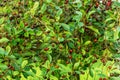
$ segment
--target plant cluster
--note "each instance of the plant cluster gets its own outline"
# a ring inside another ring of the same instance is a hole
[[[5,79],[12,80],[119,80],[120,72],[117,67],[119,62],[120,52],[119,48],[120,46],[119,40],[120,36],[120,4],[118,1],[106,0],[98,1],[100,0],[2,0],[0,4],[0,80],[7,80]]]

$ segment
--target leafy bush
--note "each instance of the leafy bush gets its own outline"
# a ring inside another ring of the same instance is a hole
[[[119,64],[120,51],[119,49],[120,45],[119,41],[120,33],[120,11],[119,13],[120,8],[120,4],[118,1],[104,0],[100,1],[94,0],[2,0],[0,4],[0,76],[1,80],[7,79],[10,80],[68,80],[119,80],[120,78],[119,76],[120,72],[118,68]]]

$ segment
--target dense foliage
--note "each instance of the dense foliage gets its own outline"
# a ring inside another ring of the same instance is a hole
[[[119,47],[120,49],[120,4],[118,1],[104,0],[0,0],[0,80],[119,80],[120,71],[118,66],[120,66],[119,62],[120,52]]]

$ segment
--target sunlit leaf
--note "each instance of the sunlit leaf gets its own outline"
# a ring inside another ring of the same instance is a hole
[[[68,67],[62,64],[58,64],[58,66],[59,66],[61,71],[63,71],[63,73],[66,72],[64,73],[71,72],[71,69]]]
[[[90,44],[92,42],[90,41],[86,41],[84,44],[85,46]]]
[[[23,68],[28,64],[28,60],[24,60],[21,65],[22,69]]]
[[[87,20],[90,16],[91,15],[97,11],[93,10],[91,11],[87,14]]]
[[[10,45],[9,47],[8,45],[6,48],[7,55],[10,53],[11,49]]]
[[[4,37],[0,39],[0,43],[5,43],[9,41],[9,39],[8,39]]]
[[[14,76],[19,75],[19,71],[14,71],[13,74]]]
[[[115,29],[114,36],[114,40],[120,39],[119,38],[119,33],[120,31],[116,30]]]
[[[51,68],[50,67],[50,61],[48,60],[43,64],[45,65],[41,65],[47,69]]]
[[[91,29],[93,31],[99,35],[100,35],[100,33],[98,29],[92,26],[87,26],[87,28]]]
[[[58,80],[58,78],[52,75],[50,75],[50,79],[53,80]]]
[[[33,7],[30,11],[33,16],[34,16],[37,9],[39,5],[39,2],[35,2]]]
[[[108,21],[116,20],[113,18],[107,18],[105,21],[106,24]]]
[[[77,69],[78,68],[80,64],[80,60],[74,64],[74,69]]]
[[[0,19],[0,26],[4,21],[4,17],[3,17],[1,18]]]

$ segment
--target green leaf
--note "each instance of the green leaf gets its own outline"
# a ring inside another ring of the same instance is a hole
[[[82,17],[82,12],[78,11],[74,12]]]
[[[43,17],[41,18],[44,23],[49,25],[50,23],[50,21],[48,17],[46,16],[48,15],[43,15],[45,16],[41,16]]]
[[[86,46],[90,44],[91,42],[92,41],[87,41],[83,44]]]
[[[64,38],[60,37],[58,37],[58,41],[60,42],[63,42],[64,40]]]
[[[8,45],[6,48],[7,55],[10,53],[11,49],[12,48]]]
[[[112,57],[116,58],[120,58],[120,54],[114,54],[114,56]]]
[[[0,39],[0,43],[5,43],[9,41],[7,38],[3,37],[4,38]]]
[[[110,80],[120,80],[120,77],[110,77]]]
[[[79,22],[78,25],[80,29],[82,26],[84,26],[84,23],[83,22]]]
[[[28,60],[24,60],[21,65],[22,69],[23,68],[28,64]]]
[[[35,2],[33,7],[30,11],[33,16],[34,16],[36,11],[39,6],[39,2]]]
[[[119,38],[119,31],[120,33],[119,29],[118,29],[114,31],[114,40],[120,39]]]
[[[70,31],[70,26],[64,23],[61,23],[61,25],[65,30]]]
[[[92,68],[89,68],[89,72],[91,77],[95,76],[94,75]]]
[[[19,71],[14,71],[13,74],[14,76],[19,75]]]
[[[85,55],[86,53],[85,49],[82,49],[82,54]]]
[[[20,80],[27,80],[24,76],[22,72],[20,75],[21,76]]]
[[[103,51],[103,55],[109,54],[108,55],[110,56],[110,52],[108,48],[107,48]]]
[[[26,74],[30,76],[34,76],[35,74],[31,69],[30,70],[25,72]]]
[[[50,80],[58,80],[58,78],[56,76],[50,75]]]
[[[75,43],[69,42],[68,43],[68,44],[70,48],[74,48],[75,47],[74,44]]]
[[[71,68],[62,64],[58,64],[58,66],[59,66],[61,71],[64,73],[65,71],[65,73],[73,71],[70,69]]]
[[[101,36],[98,40],[99,42],[103,42],[104,40],[103,36],[102,38]]]
[[[42,35],[42,31],[38,31],[36,34],[36,36],[41,36]]]
[[[3,17],[1,18],[0,19],[0,26],[4,21],[4,17]]]
[[[20,27],[23,28],[24,28],[24,24],[23,21],[20,21]]]
[[[47,3],[51,3],[53,1],[51,0],[46,0]]]
[[[36,71],[36,75],[37,77],[41,77],[43,75],[42,70],[38,67],[34,67],[34,68]],[[34,65],[35,65],[35,64],[34,63]]]
[[[62,9],[59,9],[56,14],[56,16],[60,16],[62,13]]]
[[[87,28],[88,28],[95,32],[99,35],[100,35],[100,34],[99,30],[95,28],[92,26],[87,26]]]
[[[16,58],[14,55],[9,55],[11,56],[7,56],[8,58],[12,60]]]
[[[0,46],[0,53],[1,55],[5,55],[6,53],[6,51],[2,48]]]
[[[38,8],[39,4],[39,2],[35,2],[33,8],[35,10]]]
[[[106,24],[108,21],[116,20],[113,18],[107,18],[105,21]]]
[[[44,3],[41,8],[40,12],[43,14],[46,10],[47,9],[47,5]]]
[[[81,20],[82,16],[82,12],[78,11],[74,12],[77,14],[73,16],[73,20],[76,20],[78,22]]]
[[[6,78],[8,80],[12,80],[12,77],[9,75],[7,75]]]
[[[98,76],[102,77],[106,77],[106,75],[101,73],[96,75],[98,75]]]
[[[116,7],[120,8],[120,4],[119,0],[114,2],[115,7]]]
[[[55,19],[56,17],[56,21],[58,21],[60,18],[61,13],[62,15],[62,9],[59,9],[56,14]]]
[[[80,60],[74,64],[74,69],[77,69],[78,68],[80,64]]]
[[[84,33],[84,28],[80,28],[79,32],[82,33]]]
[[[115,22],[112,23],[108,25],[109,28],[113,28],[115,26]]]
[[[97,11],[93,10],[89,12],[87,16],[87,20],[90,16],[91,15]]]
[[[52,56],[49,54],[47,54],[49,61],[52,62]]]
[[[41,65],[47,69],[51,68],[50,67],[50,62],[51,61],[47,60],[44,65]]]
[[[0,69],[4,70],[8,68],[7,65],[0,63]]]
[[[78,23],[82,17],[80,16],[82,15],[75,15],[74,17],[73,15],[73,20],[76,20]]]

